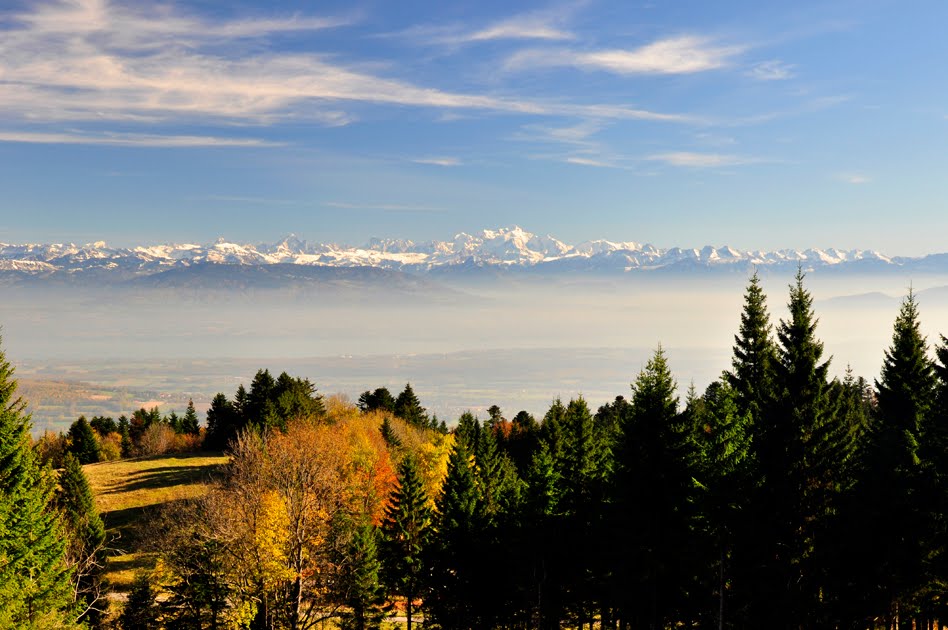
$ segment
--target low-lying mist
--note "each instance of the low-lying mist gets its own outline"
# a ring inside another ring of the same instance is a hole
[[[554,396],[570,397],[582,393],[593,407],[629,392],[629,384],[659,343],[667,352],[682,394],[692,381],[701,390],[729,366],[732,339],[738,328],[747,278],[738,274],[640,274],[635,276],[484,281],[398,298],[369,284],[343,294],[319,291],[284,293],[278,290],[194,292],[163,288],[146,291],[8,288],[0,312],[6,354],[30,379],[69,378],[105,385],[125,384],[152,391],[185,392],[203,401],[219,390],[231,395],[239,381],[248,382],[259,366],[310,378],[323,393],[343,392],[354,399],[363,390],[385,385],[396,390],[410,380],[429,409],[452,421],[463,409],[481,410],[496,403],[511,415],[521,408],[541,414]],[[804,282],[813,295],[826,357],[833,356],[831,375],[841,375],[850,364],[855,373],[871,380],[878,374],[901,298],[912,283],[918,297],[924,330],[931,343],[948,330],[948,277],[845,276],[811,273]],[[785,315],[790,274],[762,275],[773,324]]]

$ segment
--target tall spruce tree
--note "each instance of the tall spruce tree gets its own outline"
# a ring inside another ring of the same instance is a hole
[[[402,446],[401,442],[396,433],[393,427],[390,419],[387,414],[383,419],[382,423],[380,426],[380,433],[389,448],[396,449]]]
[[[948,338],[941,336],[940,341],[935,350],[937,359],[935,366],[937,381],[937,389],[935,407],[928,415],[928,421],[924,429],[925,440],[922,452],[929,471],[929,508],[933,530],[932,535],[933,540],[948,541]],[[948,545],[932,545],[930,560],[930,583],[948,586]],[[948,602],[943,598],[939,606],[931,607],[933,612],[938,619],[948,619]]]
[[[200,431],[199,423],[193,401],[193,399],[189,399],[185,415],[180,421],[180,428],[182,433],[190,435],[198,435]]]
[[[413,622],[413,603],[421,592],[425,573],[425,553],[432,535],[432,516],[416,460],[409,454],[399,466],[398,485],[391,496],[382,527],[382,555],[385,579],[392,593],[405,598],[407,626],[410,630]]]
[[[381,578],[382,567],[378,556],[377,535],[375,526],[366,517],[357,517],[353,522],[346,524],[347,533],[339,585],[342,593],[341,600],[348,609],[343,613],[341,626],[342,630],[367,630],[379,628],[383,617],[382,605],[385,599]]]
[[[613,544],[619,558],[618,584],[614,594],[622,621],[636,627],[661,628],[676,622],[690,623],[692,615],[686,595],[693,587],[699,572],[687,560],[696,558],[695,545],[699,543],[695,536],[698,465],[698,451],[693,425],[684,414],[679,414],[675,383],[664,352],[660,346],[632,385],[633,393],[630,412],[624,423],[616,452],[613,491],[618,513],[612,530],[620,534]]]
[[[394,407],[394,414],[414,426],[426,428],[429,424],[428,416],[424,407],[422,407],[420,401],[409,383],[396,399]]]
[[[228,447],[232,440],[236,438],[238,431],[242,428],[241,417],[234,406],[223,393],[218,393],[213,399],[207,412],[206,431],[204,439],[204,448],[211,450],[222,450]]]
[[[41,467],[30,445],[30,417],[24,413],[25,402],[17,396],[13,368],[0,350],[0,489],[0,628],[50,628],[73,627],[75,618],[69,570],[65,562],[65,542],[57,514],[52,505],[54,482],[48,469]]]
[[[552,403],[550,407],[544,416],[540,429],[540,440],[546,444],[554,461],[561,460],[565,446],[565,439],[563,433],[563,426],[566,413],[566,407],[558,396]]]
[[[710,384],[701,399],[690,398],[687,413],[691,414],[697,431],[700,460],[702,491],[699,498],[699,506],[703,519],[704,532],[714,544],[717,557],[706,565],[716,570],[703,575],[705,589],[716,596],[716,605],[708,606],[715,611],[711,616],[718,628],[732,625],[726,621],[739,616],[729,611],[728,594],[735,575],[731,568],[734,552],[740,540],[755,529],[747,511],[748,501],[754,490],[753,469],[751,465],[751,439],[750,412],[740,413],[736,401],[737,395],[726,377]]]
[[[482,527],[491,527],[500,524],[506,516],[512,513],[518,506],[521,493],[521,485],[514,465],[508,456],[499,449],[495,432],[488,426],[484,426],[480,429],[475,451],[475,477],[478,494],[478,513],[482,520],[478,525]]]
[[[928,355],[926,341],[921,333],[917,303],[911,291],[903,301],[895,322],[891,347],[886,351],[876,390],[877,407],[868,438],[861,505],[870,509],[866,521],[872,524],[864,533],[867,553],[873,557],[868,588],[880,616],[899,616],[904,625],[917,604],[917,598],[923,586],[925,547],[931,536],[925,503],[922,431],[935,406],[937,382],[934,366]]]
[[[98,462],[100,458],[100,450],[99,443],[94,431],[84,416],[80,416],[70,427],[67,433],[67,437],[69,441],[69,451],[75,455],[80,464],[86,464]]]
[[[473,575],[477,562],[477,545],[471,543],[477,532],[474,525],[478,518],[477,509],[479,504],[475,476],[468,447],[464,439],[456,439],[448,461],[447,474],[437,501],[436,541],[430,548],[430,563],[432,568],[425,603],[428,616],[441,626],[461,629],[477,627],[477,611],[474,606]]]
[[[597,429],[585,400],[581,396],[567,403],[561,426],[563,441],[560,458],[555,462],[561,491],[558,507],[559,562],[562,567],[562,586],[566,592],[562,598],[567,610],[580,624],[591,623],[596,604],[602,600],[603,576],[607,573],[603,565],[604,555],[612,553],[600,532],[602,503],[609,466],[608,459],[609,452],[602,435]]]
[[[372,391],[365,390],[360,396],[357,404],[361,411],[366,412],[374,411],[378,410],[383,411],[394,412],[395,408],[395,399],[387,388],[380,387]]]
[[[759,422],[761,415],[766,412],[772,393],[773,368],[776,360],[776,350],[771,334],[771,326],[764,293],[756,270],[746,288],[739,332],[735,335],[731,371],[726,373],[727,382],[734,390],[739,414],[749,413],[752,422]]]
[[[584,399],[580,397],[569,402],[563,417],[562,429],[564,438],[562,452],[557,464],[557,469],[562,495],[562,510],[571,513],[586,512],[600,501],[604,482],[608,473],[608,447],[596,429],[592,416]]]
[[[832,396],[827,377],[830,360],[823,361],[823,344],[815,335],[818,320],[814,315],[812,295],[804,287],[804,274],[801,267],[790,287],[789,318],[781,321],[776,331],[779,344],[775,375],[776,403],[764,432],[766,444],[757,455],[762,467],[770,530],[773,534],[764,576],[777,580],[784,598],[776,597],[766,606],[767,623],[788,623],[811,627],[826,622],[822,595],[826,580],[821,559],[826,547],[824,539],[840,500],[840,486],[837,467],[842,452],[850,448],[848,432],[836,398]]]
[[[80,620],[89,621],[94,625],[98,623],[107,606],[102,580],[105,558],[105,527],[96,507],[87,478],[78,460],[71,453],[67,453],[62,470],[59,475],[55,502],[61,514],[67,542],[66,561],[72,570],[74,590],[81,610]]]

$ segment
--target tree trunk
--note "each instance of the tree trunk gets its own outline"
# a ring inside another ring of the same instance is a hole
[[[724,566],[725,558],[724,545],[722,544],[720,549],[719,570],[719,614],[718,629],[723,630],[724,624],[723,625],[724,613],[724,584],[725,580],[724,575]]]

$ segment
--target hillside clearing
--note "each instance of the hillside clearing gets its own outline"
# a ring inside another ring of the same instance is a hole
[[[138,569],[153,566],[153,557],[140,551],[141,543],[135,533],[149,512],[173,501],[198,497],[205,493],[208,481],[228,462],[228,457],[215,453],[183,453],[86,465],[84,469],[96,498],[96,503],[107,528],[109,544],[117,553],[109,558],[105,576],[113,592],[127,592]]]

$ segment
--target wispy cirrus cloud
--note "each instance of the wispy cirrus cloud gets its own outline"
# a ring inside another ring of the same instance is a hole
[[[709,168],[730,167],[764,162],[765,160],[759,158],[729,154],[692,152],[686,151],[679,151],[675,152],[668,152],[650,155],[646,159],[650,161],[664,163],[671,166],[693,168]]]
[[[266,125],[289,119],[312,121],[329,126],[350,124],[354,117],[343,109],[350,103],[409,106],[453,110],[476,110],[542,116],[569,116],[693,123],[687,115],[649,111],[623,105],[547,102],[524,98],[448,91],[381,76],[365,68],[341,63],[334,57],[308,52],[278,50],[262,42],[253,46],[220,46],[245,38],[263,38],[291,31],[313,31],[345,25],[347,19],[303,16],[213,22],[180,13],[168,5],[120,7],[105,0],[75,0],[69,3],[32,4],[27,11],[14,15],[0,31],[0,118],[35,123],[81,121],[161,124],[192,121]],[[481,39],[520,34],[544,35],[542,23],[520,18],[497,23],[471,35]]]
[[[523,126],[511,139],[518,141],[562,144],[582,148],[599,147],[598,143],[591,138],[605,126],[602,120],[587,120],[575,125],[565,126],[554,126],[538,124],[531,124]]]
[[[622,168],[610,150],[594,136],[606,126],[603,120],[587,120],[575,125],[565,126],[554,126],[538,124],[525,125],[509,139],[513,141],[532,144],[549,145],[562,148],[557,151],[531,154],[532,158],[590,167],[607,168]]]
[[[255,204],[264,205],[297,205],[301,202],[294,200],[263,197],[231,195],[203,195],[196,197],[189,198],[194,200],[227,203]]]
[[[19,131],[0,131],[0,142],[36,144],[69,144],[180,148],[185,147],[267,147],[285,146],[281,143],[253,138],[244,138],[186,135],[168,135],[121,133],[107,133],[91,134],[80,132],[70,132],[54,133]]]
[[[442,207],[421,205],[382,203],[356,203],[333,201],[327,201],[322,204],[323,206],[341,209],[358,210],[370,210],[392,212],[417,213],[438,213],[445,212],[446,208]]]
[[[695,36],[681,36],[656,41],[634,49],[609,49],[588,51],[559,48],[521,50],[509,57],[504,64],[505,69],[513,71],[538,68],[569,67],[591,71],[602,71],[623,75],[672,74],[688,74],[718,69],[729,65],[735,57],[746,50],[746,46],[718,44],[710,38]]]
[[[854,173],[851,172],[847,173],[839,173],[835,175],[835,179],[844,183],[855,185],[861,185],[870,183],[872,180],[869,176],[859,173]]]
[[[795,66],[778,60],[771,60],[758,63],[751,67],[746,74],[752,78],[764,81],[775,81],[791,79],[795,76],[794,70]]]
[[[574,155],[565,158],[563,161],[570,164],[601,168],[624,168],[617,164],[603,159],[582,157]]]
[[[412,162],[425,165],[432,165],[446,167],[451,167],[460,166],[462,163],[460,159],[456,157],[440,156],[442,157],[425,157],[412,159]]]
[[[503,40],[530,40],[563,41],[575,39],[576,35],[568,29],[567,22],[578,7],[574,5],[563,5],[544,10],[518,14],[474,28],[466,24],[432,25],[420,25],[395,33],[387,33],[384,37],[402,39],[414,44],[455,47],[470,44]]]

